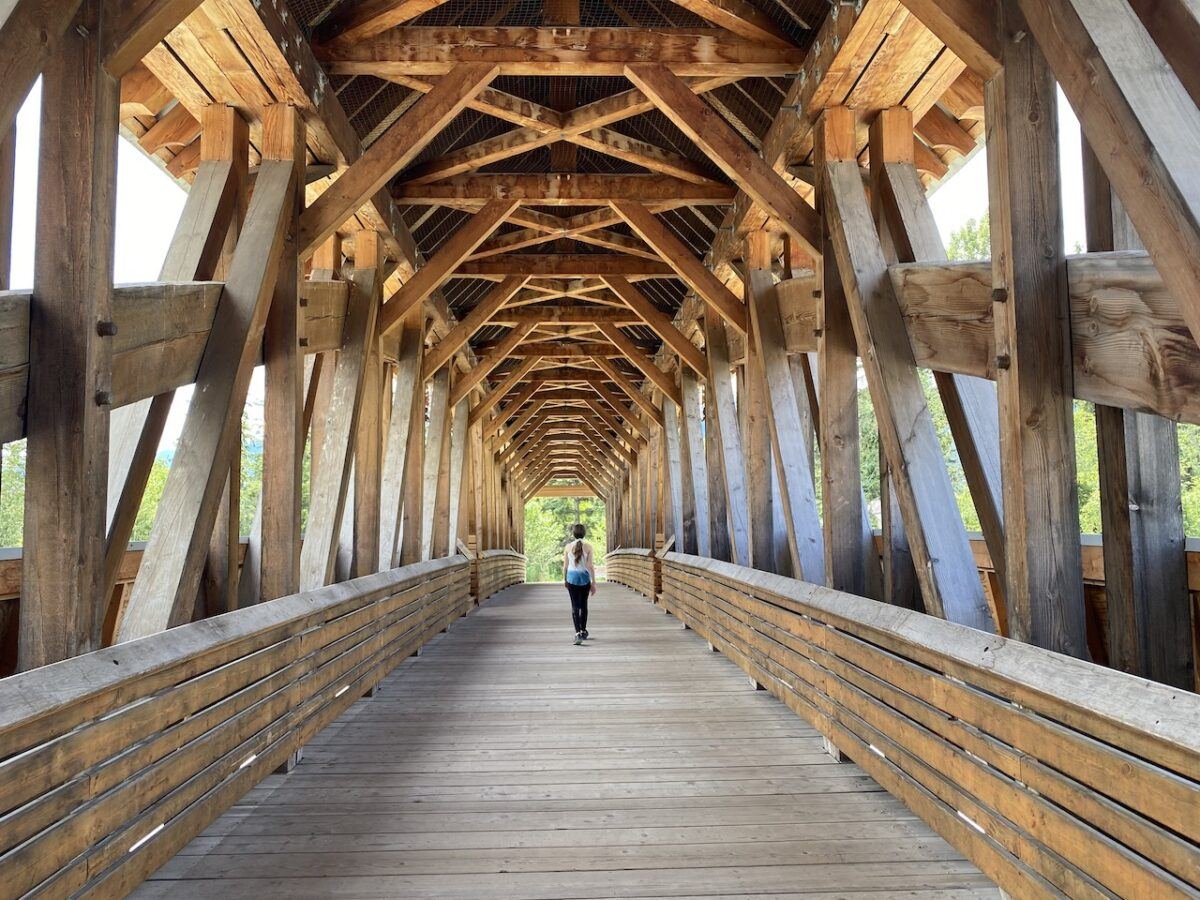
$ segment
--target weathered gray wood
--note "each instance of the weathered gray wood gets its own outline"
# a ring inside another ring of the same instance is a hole
[[[420,550],[422,559],[430,559],[432,554],[437,507],[438,482],[446,436],[452,408],[449,403],[450,389],[450,372],[443,368],[430,379],[430,394],[428,423],[425,429],[422,487],[422,514],[420,520]]]
[[[112,268],[119,91],[116,82],[102,69],[102,29],[109,27],[110,14],[101,0],[88,0],[83,4],[55,4],[51,12],[57,16],[73,5],[80,9],[44,75],[34,270],[34,297],[29,316],[28,459],[25,487],[23,583],[17,663],[21,670],[45,665],[98,647],[107,596],[104,591],[106,475],[108,462],[112,351],[111,337],[98,334],[97,323],[111,321]],[[22,36],[31,46],[6,46],[4,65],[11,68],[4,94],[26,89],[37,70],[21,71],[46,51],[31,32]],[[7,45],[34,23],[26,19],[31,3],[12,6],[0,32],[0,46]],[[39,24],[41,34],[61,30],[53,20]],[[0,134],[11,125],[11,116],[0,111]]]
[[[727,331],[724,321],[715,315],[705,315],[705,343],[709,366],[706,389],[712,397],[712,414],[707,425],[719,443],[721,467],[719,471],[730,525],[729,541],[732,561],[745,565],[749,564],[749,514],[743,444],[732,380]]]
[[[956,373],[936,373],[935,378],[991,558],[1001,564],[996,574],[1004,583],[1004,523],[1002,502],[998,404],[995,386],[980,378]],[[918,173],[911,162],[884,162],[881,183],[885,209],[891,218],[893,243],[902,261],[944,262],[947,258]]]
[[[392,395],[392,408],[387,435],[380,498],[381,513],[380,534],[380,567],[390,568],[398,564],[399,541],[405,476],[413,421],[424,418],[424,394],[420,375],[423,367],[424,335],[424,311],[419,309],[410,314],[410,320],[403,324],[399,337],[398,361]]]
[[[695,372],[689,368],[680,367],[679,374],[683,405],[680,411],[680,427],[681,455],[685,460],[684,485],[690,481],[696,545],[699,555],[712,556],[708,488],[709,483],[701,418],[702,412],[699,383]],[[687,508],[685,503],[685,519],[687,515]]]
[[[880,441],[889,461],[927,610],[957,622],[985,629],[993,628],[953,490],[918,376],[914,359],[855,160],[837,161],[826,138],[828,159],[823,177],[825,213],[858,345],[864,349],[864,369],[879,425]],[[826,127],[845,129],[847,121],[831,122],[827,112]]]
[[[748,300],[754,343],[747,365],[759,367],[767,392],[765,412],[769,426],[789,549],[796,577],[823,583],[825,562],[820,520],[817,510],[815,487],[801,420],[798,400],[788,364],[781,319],[768,257],[756,249],[747,274]]]
[[[373,268],[349,272],[351,285],[347,327],[347,345],[338,356],[320,453],[320,465],[312,482],[307,531],[301,552],[300,569],[301,590],[309,590],[330,583],[334,576],[342,522],[347,513],[347,495],[350,484],[354,437],[363,402],[365,373],[374,339],[378,305],[377,273]]]
[[[669,528],[668,536],[674,536],[676,546],[682,546],[684,539],[684,502],[683,491],[682,458],[679,435],[678,408],[670,399],[663,397],[662,401],[663,429],[664,439],[662,447],[663,461],[664,512],[666,516],[664,531]]]
[[[449,487],[449,516],[448,531],[449,549],[452,553],[457,540],[465,534],[463,530],[463,496],[469,462],[467,457],[468,423],[470,412],[469,400],[464,399],[454,408],[450,434]]]
[[[1194,687],[1194,664],[1190,633],[1190,608],[1176,423],[1155,415],[1096,404],[1096,414],[1102,524],[1108,660],[1113,667],[1185,689]],[[1088,250],[1141,249],[1140,239],[1084,138],[1083,145],[1084,187]]]
[[[274,292],[264,332],[263,357],[265,368],[263,458],[259,598],[264,601],[295,593],[299,588],[301,472],[305,440],[300,427],[304,407],[302,357],[299,342],[301,330],[297,233],[299,218],[304,206],[305,124],[298,107],[275,103],[263,112],[263,158],[291,162],[294,167],[294,200],[287,217]]]
[[[1003,500],[1006,534],[1006,595],[1010,633],[1018,639],[1087,659],[1081,567],[1071,388],[1071,356],[1059,186],[1056,87],[1042,50],[1027,38],[1029,29],[1015,0],[1005,0],[999,6],[1002,72],[988,81],[985,92],[990,208],[998,211],[991,228],[993,288],[995,320],[999,394]],[[1030,108],[1042,109],[1045,115],[1030,117]]]

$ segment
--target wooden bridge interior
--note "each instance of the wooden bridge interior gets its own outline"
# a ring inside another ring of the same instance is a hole
[[[13,0],[0,7],[0,288],[10,288],[17,112],[39,76],[42,84],[33,289],[0,291],[0,442],[26,441],[23,549],[0,563],[0,897],[513,897],[1200,897],[1200,709],[1197,664],[1200,558],[1185,541],[1177,423],[1200,424],[1200,5],[1188,0]],[[609,539],[592,643],[571,646],[562,588],[525,586],[524,504],[532,497],[579,494],[604,501]],[[113,285],[117,140],[133,142],[188,191],[157,282]],[[991,260],[950,263],[928,197],[985,148]],[[1087,252],[1064,254],[1058,92],[1082,127]],[[1103,539],[1080,537],[1072,404],[1096,405]],[[265,370],[262,492],[251,535],[239,535],[243,411],[257,366]],[[129,543],[177,390],[195,386],[147,543]],[[882,530],[872,531],[863,489],[860,413],[878,423]],[[982,528],[968,533],[950,478],[960,465]],[[944,407],[953,445],[942,447],[930,403]]]

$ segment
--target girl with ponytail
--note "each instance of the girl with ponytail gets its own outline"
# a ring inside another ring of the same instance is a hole
[[[593,547],[583,539],[586,535],[586,528],[577,522],[572,529],[573,542],[567,545],[564,555],[564,583],[571,601],[573,621],[576,633],[574,643],[578,645],[588,638],[587,623],[588,608],[587,610],[588,597],[596,592]]]

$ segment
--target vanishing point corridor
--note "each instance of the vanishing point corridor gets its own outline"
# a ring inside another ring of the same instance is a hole
[[[932,830],[851,763],[836,764],[822,749],[820,734],[767,693],[753,690],[742,670],[644,598],[615,584],[602,584],[592,603],[590,642],[572,646],[569,612],[562,585],[517,585],[494,597],[387,676],[374,697],[360,701],[310,743],[293,773],[268,777],[141,887],[135,897],[288,898],[500,897],[545,898],[743,896],[959,898],[999,896],[995,887]]]

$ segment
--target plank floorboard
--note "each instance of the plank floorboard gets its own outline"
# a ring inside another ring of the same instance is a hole
[[[592,640],[580,648],[571,644],[570,611],[561,587],[532,585],[507,589],[395,670],[372,699],[363,700],[313,740],[292,774],[268,777],[141,887],[136,897],[288,898],[499,897],[507,898],[800,897],[903,897],[921,900],[996,897],[998,892],[979,871],[854,765],[833,763],[821,750],[820,735],[767,694],[751,690],[745,674],[643,598],[615,585],[603,585],[591,608]]]

